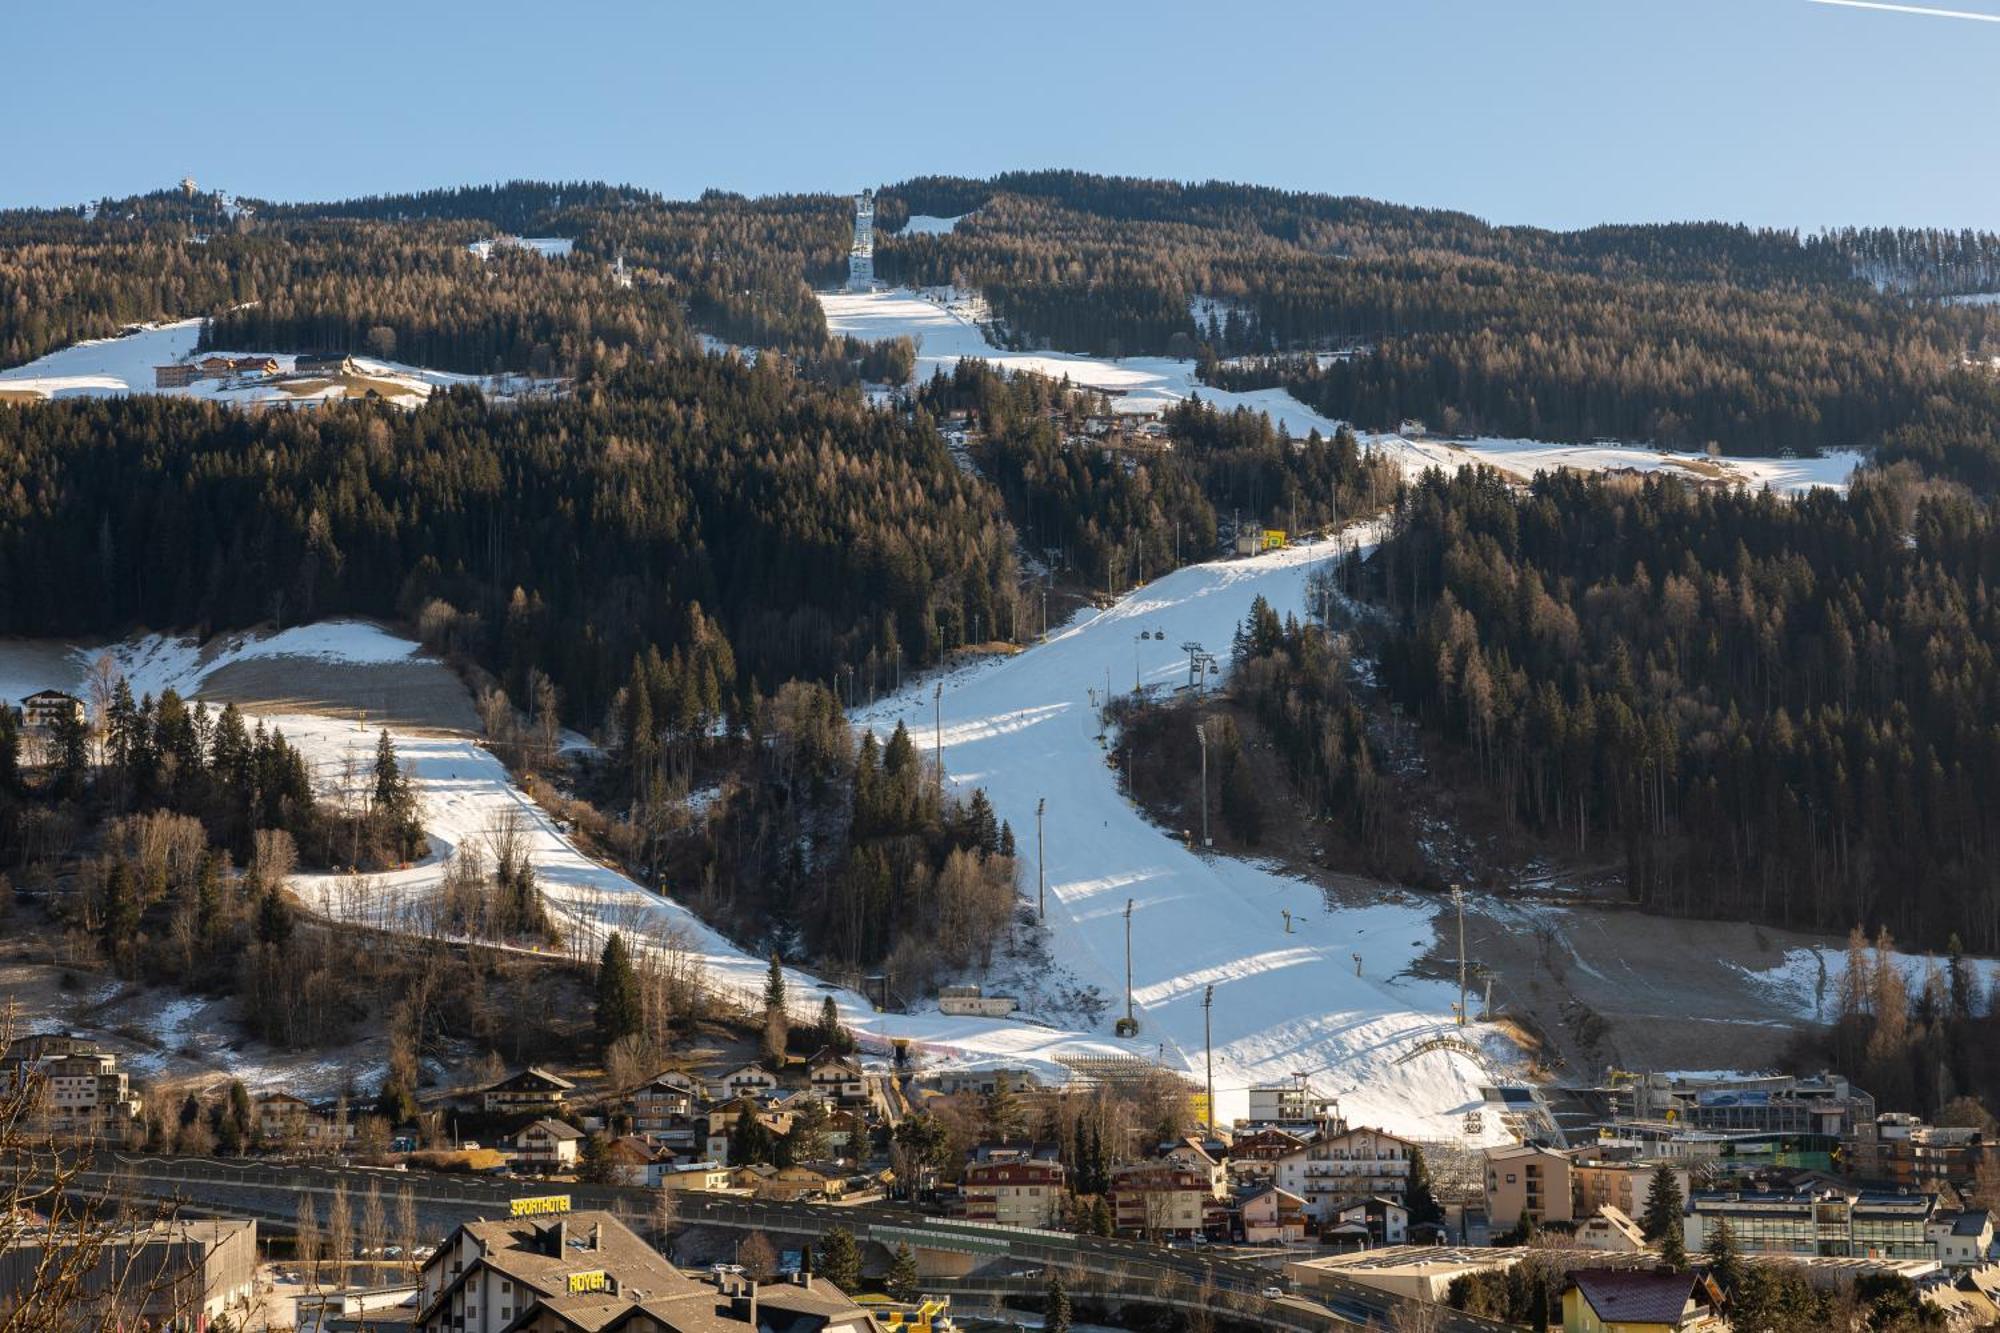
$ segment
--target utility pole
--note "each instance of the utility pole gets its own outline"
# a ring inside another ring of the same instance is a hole
[[[1491,996],[1495,972],[1488,968],[1484,973],[1484,997],[1482,1013],[1482,1021],[1490,1022],[1492,1018]]]
[[[1045,798],[1038,798],[1036,813],[1038,902],[1038,921],[1045,921],[1045,878],[1043,828],[1043,819],[1045,808]]]
[[[940,794],[943,790],[944,772],[942,762],[941,739],[941,703],[942,681],[934,683],[934,761],[937,769]]]
[[[1124,914],[1125,922],[1125,951],[1127,1006],[1126,1023],[1128,1035],[1137,1029],[1134,1012],[1133,995],[1131,937],[1131,924],[1134,905],[1134,899],[1128,898]]]
[[[1212,1050],[1212,1007],[1215,988],[1213,984],[1208,984],[1205,989],[1203,1004],[1204,1014],[1204,1035],[1206,1070],[1207,1112],[1208,1132],[1211,1139],[1215,1136],[1215,1113]]]
[[[1207,761],[1207,747],[1206,726],[1204,722],[1197,725],[1197,731],[1201,754],[1201,793],[1202,839],[1204,847],[1211,847],[1212,843],[1209,832],[1208,815]]]
[[[1458,908],[1458,1027],[1466,1026],[1466,892],[1457,885],[1452,885],[1452,905]]]

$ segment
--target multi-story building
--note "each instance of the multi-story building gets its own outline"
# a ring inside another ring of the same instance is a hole
[[[869,1098],[864,1072],[858,1061],[849,1056],[822,1051],[809,1061],[809,1087],[829,1101],[850,1104],[864,1102]]]
[[[1656,1169],[1661,1163],[1650,1160],[1610,1160],[1588,1157],[1573,1160],[1570,1174],[1572,1193],[1572,1217],[1588,1218],[1607,1206],[1616,1208],[1630,1218],[1642,1215]],[[1686,1168],[1672,1166],[1671,1171],[1683,1201],[1688,1197],[1691,1188]]]
[[[651,1136],[662,1134],[692,1115],[703,1094],[701,1086],[690,1076],[676,1071],[667,1071],[658,1075],[634,1091],[629,1102],[634,1133]]]
[[[1856,1178],[1904,1189],[1942,1191],[1948,1188],[1967,1188],[1973,1184],[1992,1147],[1978,1128],[1935,1126],[1907,1113],[1883,1113],[1871,1124],[1857,1126],[1844,1143],[1847,1172]]]
[[[552,1172],[571,1169],[578,1163],[583,1137],[581,1131],[561,1121],[543,1118],[533,1122],[519,1131],[514,1137],[513,1163],[529,1170]]]
[[[1238,1133],[1231,1144],[1226,1166],[1232,1180],[1239,1185],[1253,1184],[1266,1185],[1275,1178],[1277,1160],[1305,1146],[1307,1140],[1304,1136],[1275,1126],[1270,1126]]]
[[[1497,1234],[1514,1230],[1525,1216],[1538,1226],[1551,1222],[1570,1222],[1576,1215],[1573,1201],[1572,1162],[1566,1154],[1538,1145],[1518,1145],[1486,1150],[1484,1193],[1489,1225]]]
[[[489,1113],[504,1114],[534,1112],[560,1112],[565,1109],[568,1098],[576,1086],[568,1080],[535,1066],[530,1067],[486,1089],[482,1095],[483,1109]]]
[[[1051,1228],[1059,1222],[1067,1172],[1061,1162],[1028,1150],[993,1150],[965,1167],[959,1183],[967,1220],[1026,1227]]]
[[[464,1224],[438,1247],[419,1275],[415,1325],[417,1333],[499,1333],[539,1303],[580,1295],[596,1297],[641,1291],[652,1298],[700,1291],[700,1284],[686,1276],[610,1213],[559,1213],[553,1217],[520,1217]]]
[[[1616,1089],[1620,1119],[1671,1123],[1682,1129],[1730,1133],[1827,1134],[1838,1138],[1875,1119],[1874,1099],[1840,1075],[1696,1078],[1654,1074],[1628,1080]]]
[[[1329,1227],[1323,1228],[1322,1237],[1353,1236],[1374,1247],[1402,1245],[1408,1241],[1409,1222],[1407,1209],[1398,1201],[1377,1196],[1354,1202],[1340,1208]]]
[[[48,1133],[121,1139],[143,1111],[143,1099],[131,1088],[128,1075],[117,1068],[117,1057],[84,1038],[64,1035],[36,1035],[12,1041],[0,1061],[0,1078],[10,1089],[32,1084],[38,1087],[34,1108],[36,1123]]]
[[[1119,1165],[1112,1169],[1109,1196],[1115,1224],[1121,1234],[1153,1239],[1203,1234],[1226,1223],[1226,1211],[1207,1172],[1187,1169],[1163,1158]]]
[[[51,689],[27,695],[21,701],[21,714],[24,727],[31,732],[50,732],[66,720],[85,721],[87,710],[82,700],[66,693]]]
[[[1226,1151],[1220,1143],[1209,1144],[1194,1136],[1188,1136],[1180,1141],[1164,1147],[1159,1155],[1164,1159],[1188,1170],[1203,1173],[1209,1178],[1210,1190],[1216,1197],[1225,1197],[1227,1190],[1227,1173],[1221,1156]]]
[[[1248,1113],[1243,1123],[1248,1127],[1270,1126],[1316,1133],[1324,1129],[1345,1127],[1340,1120],[1337,1099],[1324,1096],[1301,1078],[1290,1083],[1252,1087],[1248,1091]]]
[[[1807,1188],[1788,1193],[1734,1192],[1695,1195],[1685,1226],[1685,1244],[1690,1253],[1704,1248],[1717,1219],[1725,1219],[1738,1247],[1747,1254],[1898,1259],[1933,1259],[1937,1248],[1929,1228],[1938,1206],[1935,1195],[1860,1192]]]
[[[1939,1212],[1931,1218],[1928,1229],[1938,1263],[1947,1269],[1964,1270],[1984,1265],[1992,1251],[1995,1234],[1991,1215],[1983,1208],[1959,1212]]]
[[[761,1096],[775,1091],[778,1085],[776,1077],[761,1066],[753,1063],[736,1068],[714,1080],[707,1086],[711,1101],[728,1101],[744,1096]]]
[[[1244,1242],[1255,1244],[1275,1242],[1291,1244],[1304,1240],[1307,1231],[1304,1200],[1272,1185],[1250,1185],[1238,1199],[1237,1212]]]
[[[1305,1200],[1309,1213],[1317,1220],[1324,1222],[1346,1204],[1377,1195],[1404,1201],[1415,1147],[1410,1142],[1374,1128],[1347,1129],[1316,1139],[1277,1160],[1274,1182],[1281,1188]]]

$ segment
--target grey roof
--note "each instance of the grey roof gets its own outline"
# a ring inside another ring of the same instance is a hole
[[[1654,1323],[1678,1325],[1686,1310],[1696,1279],[1689,1273],[1654,1272],[1635,1270],[1600,1269],[1575,1271],[1570,1277],[1601,1321],[1608,1323]]]

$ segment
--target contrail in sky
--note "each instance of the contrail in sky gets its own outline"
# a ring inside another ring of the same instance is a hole
[[[1985,13],[1899,3],[1888,0],[1809,0],[1810,3],[1888,12],[1993,23],[2000,23],[2000,14]]]

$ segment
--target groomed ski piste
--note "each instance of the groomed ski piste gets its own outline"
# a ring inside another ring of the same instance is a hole
[[[1317,888],[1236,860],[1201,856],[1145,822],[1116,789],[1086,691],[1131,671],[1137,627],[1164,631],[1139,661],[1147,681],[1162,685],[1186,668],[1176,645],[1192,636],[1221,644],[1252,597],[1262,594],[1283,612],[1301,609],[1308,570],[1331,549],[1322,545],[1179,570],[1108,610],[1087,613],[1040,645],[945,677],[942,710],[945,767],[955,790],[983,786],[1029,847],[1035,801],[1045,795],[1050,953],[1078,979],[1122,1000],[1124,904],[1133,899],[1134,998],[1141,1028],[1132,1042],[1108,1035],[1116,1004],[1099,1034],[1015,1020],[873,1013],[862,997],[792,970],[792,996],[804,1015],[829,991],[874,1053],[908,1037],[930,1066],[1022,1065],[1059,1082],[1074,1057],[1140,1056],[1201,1077],[1202,988],[1213,983],[1218,1115],[1241,1114],[1247,1086],[1307,1072],[1357,1120],[1428,1139],[1455,1138],[1493,1073],[1465,1055],[1439,1050],[1396,1063],[1428,1039],[1457,1032],[1447,1016],[1455,988],[1398,975],[1434,944],[1433,906],[1412,898],[1325,915]],[[293,886],[308,906],[359,925],[423,930],[451,848],[481,843],[498,815],[518,811],[542,892],[575,951],[588,957],[612,928],[651,948],[669,941],[720,990],[755,997],[767,966],[686,910],[584,854],[516,787],[498,760],[469,735],[395,729],[397,751],[418,782],[433,855],[410,868],[371,876],[299,874]],[[370,624],[328,621],[265,637],[229,636],[204,647],[155,635],[104,648],[0,653],[0,698],[54,685],[80,691],[92,660],[109,650],[136,694],[173,689],[197,698],[208,675],[251,657],[371,665],[408,661],[417,646]],[[261,716],[303,752],[323,793],[333,794],[371,762],[378,730],[352,717],[278,712]],[[923,683],[856,719],[887,730],[902,715],[930,741],[931,690]],[[1281,908],[1300,918],[1296,934],[1284,934]],[[1504,1053],[1476,1027],[1465,1034]]]

